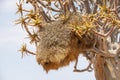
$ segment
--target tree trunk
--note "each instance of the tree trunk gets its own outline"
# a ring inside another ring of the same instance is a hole
[[[95,58],[94,68],[96,80],[120,80],[120,61],[115,62],[117,61],[116,60],[111,58],[109,58],[107,59],[99,55],[98,54]]]

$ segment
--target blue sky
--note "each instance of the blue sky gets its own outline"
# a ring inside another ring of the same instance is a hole
[[[51,71],[47,74],[40,65],[38,65],[36,61],[35,56],[30,56],[32,55],[26,56],[22,59],[21,60],[21,55],[18,51],[22,43],[26,42],[30,42],[29,41],[25,39],[26,35],[24,31],[18,24],[17,27],[14,23],[15,19],[19,18],[17,17],[19,16],[15,14],[16,10],[16,2],[19,0],[0,0],[0,80],[95,80],[93,71],[92,73],[88,72],[78,73],[73,72],[74,62],[72,62],[69,66],[62,68],[61,68],[57,71]],[[84,58],[80,57],[80,59],[79,64],[80,68],[84,68],[87,64]],[[28,45],[28,48],[34,51],[35,51],[35,48]]]

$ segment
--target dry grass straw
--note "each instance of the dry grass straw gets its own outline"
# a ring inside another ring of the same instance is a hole
[[[43,28],[39,31],[39,35],[40,39],[39,44],[37,47],[37,53],[36,58],[38,63],[42,65],[46,71],[48,71],[52,69],[59,69],[57,68],[62,67],[68,65],[69,65],[70,62],[74,60],[78,57],[80,51],[79,48],[79,41],[75,34],[72,30],[69,25],[71,21],[72,20],[72,22],[75,18],[76,20],[75,15],[70,18],[74,18],[73,19],[71,19],[65,22],[61,20],[60,20],[56,22],[45,24]]]

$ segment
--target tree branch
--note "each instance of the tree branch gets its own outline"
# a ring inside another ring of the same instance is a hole
[[[88,66],[86,67],[88,68],[82,69],[80,70],[75,68],[74,71],[75,72],[82,72],[86,71],[90,72],[94,69],[91,67],[92,63],[90,62]]]

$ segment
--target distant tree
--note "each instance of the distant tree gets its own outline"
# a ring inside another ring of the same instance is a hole
[[[47,72],[52,69],[57,69],[64,66],[68,65],[72,61],[76,61],[74,68],[74,72],[92,71],[94,68],[96,80],[120,80],[120,42],[119,38],[120,28],[120,0],[20,0],[18,4],[17,2],[18,9],[17,13],[21,14],[20,15],[20,19],[16,20],[16,24],[21,24],[21,26],[25,29],[28,34],[29,39],[30,37],[30,42],[31,44],[35,44],[36,48],[36,52],[34,53],[30,51],[27,49],[25,44],[21,47],[20,51],[22,52],[22,56],[27,53],[31,54],[36,55],[36,59],[38,63],[42,65],[43,67]],[[89,63],[88,67],[82,70],[77,69],[78,57],[81,54],[85,56],[89,62]],[[32,6],[31,8],[27,8],[26,5]]]

